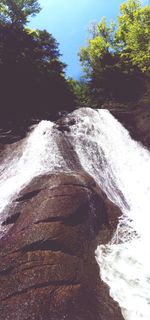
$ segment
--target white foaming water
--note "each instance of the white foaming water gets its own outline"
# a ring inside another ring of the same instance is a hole
[[[59,151],[57,144],[54,139],[55,135],[55,131],[52,122],[48,121],[41,121],[29,135],[21,142],[17,144],[16,148],[10,156],[10,153],[0,167],[0,211],[1,213],[14,198],[19,191],[24,187],[36,176],[40,174],[62,170],[67,169],[66,163]],[[4,219],[4,212],[0,219],[2,222]]]
[[[71,131],[64,134],[60,133],[52,123],[48,121],[41,121],[28,136],[28,137],[17,144],[11,155],[6,156],[5,160],[0,167],[0,212],[5,213],[5,208],[15,199],[18,192],[32,180],[32,178],[40,174],[58,171],[71,171],[72,164],[68,160],[68,154],[64,157],[66,151],[63,145],[58,145],[64,140],[58,139],[60,137],[71,144],[84,170],[91,174],[110,199],[121,208],[123,214],[118,225],[117,230],[109,244],[98,246],[96,254],[96,258],[100,266],[101,276],[110,288],[110,293],[114,300],[118,301],[123,315],[126,320],[150,320],[150,272],[149,249],[150,201],[150,153],[139,144],[131,139],[128,133],[118,121],[106,110],[79,109],[73,113],[73,117],[76,123],[70,127]],[[70,161],[76,161],[74,157]],[[76,163],[72,167],[76,168]]]
[[[110,286],[110,293],[114,300],[118,301],[123,315],[126,320],[150,320],[150,258],[149,260],[150,219],[150,153],[139,144],[131,139],[128,133],[118,121],[106,110],[82,109],[74,112],[74,115],[77,119],[76,124],[72,128],[72,144],[75,145],[76,151],[85,170],[92,175],[106,193],[110,199],[120,207],[123,213],[119,223],[118,228],[111,242],[107,246],[102,245],[97,248],[96,254],[96,258],[100,266],[102,279]]]

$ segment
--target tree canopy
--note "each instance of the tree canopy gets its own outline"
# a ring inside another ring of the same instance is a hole
[[[72,110],[73,102],[73,95],[68,82],[65,78],[65,69],[66,65],[60,60],[61,54],[60,55],[58,44],[52,35],[45,30],[32,30],[23,25],[28,21],[28,16],[35,14],[39,11],[39,6],[37,1],[29,0],[8,1],[1,3],[0,30],[0,72],[1,94],[1,106],[0,117],[1,121],[18,121],[26,119],[55,117],[58,111],[65,109]]]
[[[16,25],[24,25],[28,22],[28,18],[29,16],[33,16],[40,12],[40,6],[38,2],[38,0],[1,0],[0,9],[0,15],[1,21],[13,23],[11,24]]]
[[[150,6],[141,7],[140,1],[136,0],[128,0],[127,3],[123,3],[120,8],[120,15],[118,19],[118,28],[115,35],[116,39],[116,43],[118,47],[118,51],[122,59],[130,59],[133,65],[138,67],[142,72],[150,71]]]
[[[105,18],[104,18],[92,28],[92,34],[88,41],[87,45],[81,49],[79,54],[82,67],[83,67],[84,75],[87,80],[88,85],[90,89],[90,94],[93,98],[93,105],[95,100],[97,105],[101,105],[106,99],[112,99],[129,100],[137,96],[137,94],[143,86],[141,79],[147,75],[150,70],[150,7],[148,6],[142,7],[139,0],[129,0],[120,6],[120,14],[118,18],[118,22],[117,26],[113,21],[108,26]]]

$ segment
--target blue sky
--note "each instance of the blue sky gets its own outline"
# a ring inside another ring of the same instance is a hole
[[[91,22],[98,22],[105,15],[108,21],[112,19],[116,20],[119,12],[119,8],[121,3],[125,1],[121,0],[56,0],[40,0],[39,3],[41,4],[42,10],[37,16],[31,19],[30,23],[30,27],[35,28],[41,29],[45,29],[53,35],[56,39],[60,45],[60,51],[63,55],[61,60],[65,62],[68,66],[66,72],[67,75],[77,79],[81,76],[81,70],[79,62],[79,59],[77,55],[81,47],[86,44],[86,40],[88,36],[88,28]],[[147,4],[149,0],[142,0]]]

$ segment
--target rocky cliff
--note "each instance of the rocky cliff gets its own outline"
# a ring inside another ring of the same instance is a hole
[[[105,195],[96,184],[92,178],[83,172],[72,172],[68,173],[57,173],[35,177],[28,186],[24,188],[13,202],[9,210],[7,217],[3,223],[4,226],[9,227],[9,231],[0,241],[0,281],[1,285],[0,296],[0,308],[1,320],[25,320],[29,319],[44,320],[123,320],[118,304],[110,298],[107,286],[100,279],[98,266],[95,260],[94,252],[98,244],[108,242],[117,225],[118,219],[121,213],[119,209],[109,201]]]
[[[144,95],[139,99],[135,102],[132,102],[127,105],[119,105],[111,104],[108,108],[111,112],[127,129],[130,133],[133,138],[134,139],[141,143],[145,146],[150,149],[150,86],[148,81],[147,85],[147,89]]]

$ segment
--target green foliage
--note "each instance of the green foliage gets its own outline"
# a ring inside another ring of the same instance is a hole
[[[121,13],[118,20],[118,29],[116,33],[116,43],[117,43],[121,58],[126,60],[130,59],[134,66],[136,66],[143,72],[150,71],[150,62],[149,64],[150,58],[150,6],[146,6],[142,8],[140,6],[140,2],[133,0],[128,0],[128,2],[123,4],[120,9]]]
[[[97,24],[99,25],[92,26],[92,30],[91,31],[93,30],[92,35],[92,39],[89,39],[87,47],[85,47],[81,48],[80,53],[80,60],[84,70],[87,74],[88,75],[91,73],[92,69],[97,68],[97,64],[99,64],[99,67],[102,61],[104,56],[108,55],[110,51],[114,49],[114,43],[113,39],[114,35],[115,25],[112,21],[110,25],[108,28],[105,18],[101,18],[103,19]]]
[[[120,15],[118,18],[118,26],[116,26],[112,21],[108,27],[105,17],[96,25],[92,26],[90,31],[92,34],[90,39],[89,39],[86,47],[81,48],[79,56],[80,56],[80,61],[85,75],[85,79],[87,79],[87,84],[90,89],[90,95],[92,99],[93,105],[99,106],[108,99],[117,99],[123,101],[133,99],[137,97],[138,92],[140,93],[143,88],[142,79],[150,69],[150,6],[141,7],[139,0],[128,0],[127,2],[122,4],[120,8]]]
[[[39,0],[1,0],[0,9],[0,15],[1,21],[13,23],[11,24],[16,25],[23,25],[27,23],[28,21],[28,16],[33,16],[40,12],[40,7],[38,1]]]
[[[89,107],[91,106],[91,102],[89,93],[89,89],[87,83],[83,80],[78,81],[71,78],[68,79],[68,83],[69,85],[71,90],[74,97],[74,107],[76,108],[85,107]]]
[[[11,22],[3,19],[0,22],[0,72],[1,94],[1,101],[0,120],[3,121],[21,120],[35,118],[44,118],[55,117],[58,111],[65,109],[72,110],[73,104],[73,97],[68,83],[65,77],[65,69],[66,65],[60,61],[60,53],[58,48],[58,44],[51,34],[46,31],[36,30],[31,30],[20,25],[12,20]],[[23,5],[23,1],[19,0],[17,2]],[[32,13],[36,11],[28,11],[28,15]],[[30,1],[31,4],[35,4],[35,1]],[[25,4],[29,2],[24,0]]]

